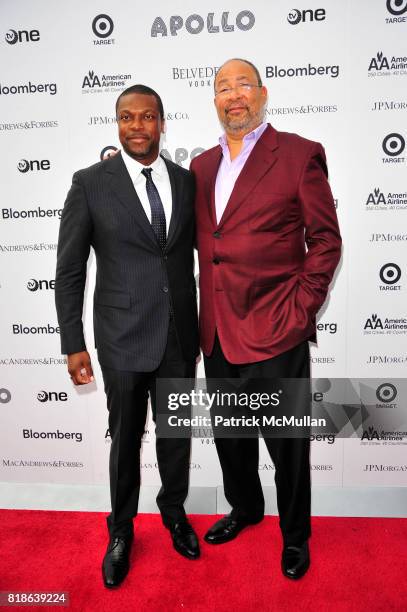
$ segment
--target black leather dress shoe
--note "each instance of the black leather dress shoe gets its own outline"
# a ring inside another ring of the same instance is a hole
[[[249,520],[242,517],[233,517],[229,514],[216,522],[208,531],[205,535],[204,538],[207,543],[214,544],[219,544],[227,542],[237,537],[237,536],[245,527],[259,523],[263,517],[256,520]]]
[[[287,546],[283,549],[281,565],[283,574],[287,577],[293,579],[299,579],[306,573],[310,565],[310,560],[308,542],[305,542],[302,546],[298,547],[294,546]]]
[[[169,529],[172,537],[174,549],[188,559],[197,559],[200,555],[200,551],[198,539],[192,527],[188,521],[184,520],[169,526]]]
[[[129,560],[132,542],[133,538],[116,537],[110,539],[107,550],[102,565],[102,572],[104,584],[107,588],[113,588],[118,587],[127,575],[129,568]]]

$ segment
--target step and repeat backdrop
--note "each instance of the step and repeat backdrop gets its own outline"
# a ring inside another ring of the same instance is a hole
[[[405,378],[407,363],[407,147],[407,0],[293,0],[292,4],[282,0],[211,3],[207,0],[141,3],[133,0],[56,3],[50,0],[4,0],[0,7],[0,121],[2,185],[0,212],[0,481],[87,484],[107,484],[110,441],[102,379],[93,345],[91,305],[96,261],[90,255],[85,320],[87,342],[95,366],[96,382],[85,388],[73,388],[59,346],[59,332],[54,305],[54,282],[58,229],[63,204],[74,170],[91,165],[119,147],[114,109],[117,95],[131,84],[144,83],[160,92],[165,106],[166,130],[162,145],[164,155],[186,168],[195,155],[216,144],[221,131],[213,104],[213,80],[219,66],[230,57],[244,57],[255,63],[268,90],[267,120],[280,130],[295,132],[322,143],[326,150],[332,187],[344,242],[343,256],[327,302],[318,317],[318,344],[311,348],[312,371],[321,397],[325,399],[336,377],[367,378],[375,391],[373,401],[388,411],[396,409],[401,396],[395,379]],[[312,443],[313,485],[356,486],[407,486],[407,468],[403,441],[371,432],[362,439],[317,438]],[[217,486],[222,482],[213,440],[194,438],[191,465],[191,486]],[[148,421],[143,445],[142,474],[144,486],[158,484],[153,423]],[[260,471],[264,484],[273,484],[274,468],[261,441]]]

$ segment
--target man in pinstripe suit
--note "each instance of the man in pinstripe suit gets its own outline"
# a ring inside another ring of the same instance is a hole
[[[75,173],[64,207],[59,236],[55,293],[63,354],[67,354],[69,372],[75,385],[93,382],[93,372],[83,333],[82,315],[87,262],[91,246],[95,251],[97,267],[94,300],[94,332],[99,361],[102,369],[109,413],[109,427],[112,440],[110,458],[110,482],[112,511],[107,520],[110,538],[102,569],[105,586],[111,588],[119,585],[127,574],[133,535],[133,518],[137,513],[140,482],[140,448],[145,425],[148,397],[150,393],[155,418],[155,383],[157,378],[194,378],[196,358],[199,352],[195,285],[193,271],[194,222],[193,216],[194,182],[191,173],[159,155],[160,136],[164,128],[164,114],[161,99],[155,91],[143,85],[135,85],[124,91],[117,100],[116,109],[122,153]],[[175,549],[187,558],[194,559],[199,556],[198,540],[185,515],[184,504],[188,490],[190,439],[156,438],[157,458],[162,484],[157,500],[164,524],[170,531]]]

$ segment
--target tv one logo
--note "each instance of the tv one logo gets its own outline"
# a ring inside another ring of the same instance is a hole
[[[326,11],[322,8],[313,10],[313,9],[300,10],[296,9],[291,9],[287,17],[287,21],[292,25],[296,25],[300,23],[310,22],[317,21],[322,21],[326,19]]]
[[[68,395],[66,392],[62,392],[50,391],[41,390],[37,395],[37,400],[42,403],[53,401],[58,402],[56,401],[66,402],[68,399]]]
[[[382,148],[387,157],[383,158],[382,157],[383,163],[401,163],[405,161],[405,157],[400,157],[405,149],[405,138],[401,134],[397,133],[390,133],[383,139],[382,144]]]
[[[5,35],[5,41],[10,45],[14,45],[18,43],[32,42],[36,42],[40,40],[40,33],[37,29],[29,30],[19,30],[9,29]]]
[[[255,15],[249,10],[242,10],[236,16],[233,24],[228,11],[222,12],[220,18],[213,13],[208,13],[205,18],[198,14],[191,14],[185,19],[178,15],[174,15],[169,18],[168,25],[161,16],[155,18],[151,28],[151,37],[155,37],[160,36],[165,37],[169,35],[176,36],[184,28],[190,34],[194,35],[199,34],[206,28],[207,32],[211,34],[216,33],[223,32],[227,33],[234,32],[235,28],[241,31],[247,31],[253,28],[255,21]]]
[[[21,159],[17,164],[17,168],[20,173],[25,173],[35,171],[39,171],[43,170],[46,171],[50,169],[50,160],[44,159],[46,160],[33,160]]]
[[[29,291],[32,292],[40,291],[45,290],[54,290],[55,288],[55,281],[54,279],[50,280],[44,280],[46,279],[41,280],[33,279],[33,278],[28,281],[26,286]]]

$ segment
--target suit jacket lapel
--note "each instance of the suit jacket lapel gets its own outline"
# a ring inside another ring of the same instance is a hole
[[[206,167],[204,169],[205,177],[205,199],[208,206],[210,218],[214,227],[217,227],[215,198],[215,191],[216,179],[219,167],[222,157],[222,150],[219,144],[213,151],[206,163]]]
[[[179,223],[182,203],[184,183],[180,176],[179,172],[162,156],[166,165],[169,176],[171,186],[172,202],[172,210],[170,224],[167,232],[167,236],[166,251],[175,239],[176,232],[179,227]]]
[[[276,130],[269,125],[252,150],[235,184],[219,224],[219,228],[223,225],[262,178],[271,168],[278,159],[276,152],[278,145],[278,138]]]
[[[111,186],[115,194],[127,210],[143,229],[149,238],[158,246],[158,243],[150,222],[146,215],[122,158],[121,153],[111,157],[106,166],[106,172],[111,175]]]

